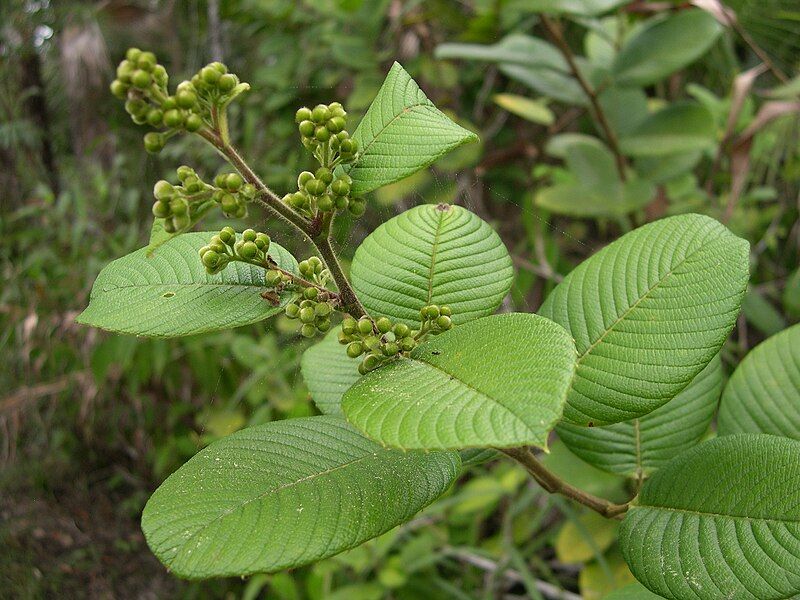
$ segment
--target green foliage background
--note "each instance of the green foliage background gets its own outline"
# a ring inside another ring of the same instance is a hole
[[[752,243],[752,278],[739,327],[721,355],[727,373],[757,343],[800,317],[798,194],[800,157],[796,111],[757,128],[748,148],[748,168],[732,163],[731,143],[748,130],[779,81],[767,72],[744,97],[737,117],[729,128],[735,78],[760,60],[738,32],[726,31],[698,60],[666,78],[643,82],[652,109],[694,100],[712,115],[694,167],[658,182],[644,203],[632,203],[617,181],[601,177],[590,190],[581,178],[612,159],[597,149],[561,154],[551,146],[556,133],[599,134],[589,113],[566,102],[558,90],[548,96],[499,62],[461,59],[436,49],[443,43],[492,45],[515,33],[546,39],[537,11],[559,2],[485,1],[236,0],[172,2],[10,0],[0,11],[0,352],[0,597],[125,597],[338,598],[493,598],[504,592],[537,599],[559,589],[596,599],[632,580],[613,541],[615,523],[600,522],[525,482],[524,473],[508,464],[473,466],[453,493],[404,526],[347,553],[298,571],[243,580],[184,583],[167,574],[145,546],[138,522],[146,498],[163,479],[206,444],[248,425],[315,414],[299,370],[305,343],[282,318],[230,331],[173,341],[108,335],[75,325],[73,317],[85,307],[92,282],[104,264],[145,244],[150,232],[151,185],[184,162],[209,175],[219,167],[218,157],[197,141],[178,137],[156,158],[142,152],[141,133],[107,91],[115,63],[130,45],[153,48],[178,82],[211,59],[222,59],[253,88],[233,109],[232,126],[243,153],[274,190],[288,190],[308,159],[297,138],[293,115],[298,106],[340,100],[358,123],[394,60],[399,60],[439,108],[481,136],[481,143],[465,146],[427,170],[370,195],[367,216],[335,233],[347,260],[361,239],[390,217],[418,203],[458,202],[493,224],[514,257],[517,279],[504,307],[532,311],[576,264],[634,226],[672,213],[699,212],[727,220],[729,228]],[[742,31],[789,77],[797,74],[797,9],[787,0],[760,3],[736,0]],[[566,41],[578,55],[602,52],[602,31],[630,27],[646,16],[618,1],[608,20],[584,16],[561,20]],[[626,498],[625,480],[590,468],[555,443],[547,465],[572,482],[619,501]],[[627,207],[623,212],[574,214],[561,209],[564,185],[570,197],[599,193]],[[289,250],[302,252],[302,242],[272,223],[269,234]],[[636,172],[652,172],[664,164],[637,155]],[[609,111],[623,131],[630,115],[613,103]],[[778,92],[778,99],[797,100],[797,83]],[[250,225],[266,225],[254,214]],[[734,183],[742,191],[731,201]]]

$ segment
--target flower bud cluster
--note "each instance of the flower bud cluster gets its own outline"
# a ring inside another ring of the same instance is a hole
[[[318,333],[324,333],[330,330],[331,324],[331,316],[334,311],[333,303],[327,292],[321,291],[316,287],[305,287],[302,294],[302,300],[288,304],[285,310],[286,316],[292,319],[297,319],[302,323],[300,331],[304,337],[313,337]]]
[[[216,274],[223,270],[230,262],[237,261],[263,266],[270,263],[267,255],[271,241],[269,236],[263,233],[259,233],[251,229],[246,229],[238,240],[234,230],[230,227],[225,227],[212,237],[208,244],[199,250],[200,259],[209,274]]]
[[[346,345],[347,355],[352,358],[358,358],[364,356],[359,366],[359,373],[364,374],[375,369],[388,360],[408,353],[417,346],[419,331],[413,330],[407,325],[403,323],[394,323],[386,317],[379,318],[374,322],[366,316],[358,320],[348,317],[342,321],[342,328],[338,337],[339,343]]]

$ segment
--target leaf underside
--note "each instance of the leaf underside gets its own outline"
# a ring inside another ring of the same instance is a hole
[[[407,453],[385,449],[363,437],[344,421],[332,415],[279,421],[245,429],[208,446],[169,477],[148,501],[141,520],[147,543],[159,559],[178,576],[192,579],[271,572],[306,564],[337,554],[385,532],[408,519],[448,489],[460,470],[458,453]]]
[[[400,180],[428,166],[445,154],[465,143],[478,140],[477,135],[456,124],[437,108],[425,95],[413,79],[398,63],[394,63],[376,97],[354,133],[353,138],[358,141],[360,150],[358,157],[346,170],[353,180],[352,193],[364,194],[377,188]]]
[[[627,513],[620,530],[620,541],[626,561],[637,579],[652,591],[670,599],[718,600],[724,598],[763,600],[785,600],[800,593],[800,485],[800,442],[775,436],[744,434],[717,438],[683,453],[645,482],[636,504]]]
[[[276,314],[292,299],[293,294],[285,294],[277,307],[259,295],[266,290],[263,269],[237,262],[230,265],[219,274],[209,275],[201,263],[197,251],[210,240],[213,232],[194,232],[181,235],[164,244],[152,256],[148,256],[148,248],[142,248],[107,265],[99,274],[92,288],[89,306],[76,318],[77,322],[119,333],[151,337],[174,337],[227,329],[257,322]],[[280,268],[297,273],[297,263],[290,253],[277,244],[271,243],[269,252]]]
[[[546,446],[548,433],[560,418],[567,389],[572,376],[575,353],[573,343],[566,331],[554,323],[536,315],[515,313],[485,317],[457,327],[418,346],[407,358],[394,361],[359,379],[344,395],[343,408],[348,420],[370,437],[390,446],[408,449],[458,449],[474,447],[506,447],[526,445]]]
[[[796,325],[762,342],[747,355],[734,372],[724,391],[718,421],[718,430],[720,435],[739,433],[768,433],[800,440],[800,325]]]
[[[689,385],[674,398],[655,411],[634,420],[600,427],[586,427],[563,422],[557,428],[558,435],[572,452],[590,464],[607,471],[637,478],[645,476],[659,468],[681,452],[698,443],[707,432],[716,409],[722,389],[723,377],[721,361],[718,355],[694,379]]]
[[[493,313],[501,303],[510,288],[513,276],[511,259],[501,239],[488,223],[462,207],[450,205],[422,205],[409,210],[384,223],[368,236],[356,251],[351,269],[352,284],[359,298],[370,313],[389,317],[417,328],[420,323],[419,309],[428,304],[451,306],[455,325]]]
[[[668,218],[648,224],[625,235],[579,265],[552,291],[539,312],[564,326],[574,337],[578,353],[577,369],[564,414],[568,421],[581,425],[605,425],[629,420],[646,414],[665,404],[687,386],[718,352],[735,323],[748,278],[748,243],[734,235],[721,224],[708,217],[690,214]]]

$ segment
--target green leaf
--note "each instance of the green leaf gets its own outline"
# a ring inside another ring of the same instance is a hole
[[[677,12],[665,18],[655,17],[624,43],[613,65],[613,74],[617,85],[644,86],[654,84],[676,71],[692,63],[708,51],[722,32],[723,28],[710,13],[698,9]]]
[[[536,12],[543,12],[549,14],[568,14],[582,16],[596,16],[608,12],[621,5],[626,3],[626,0],[527,0],[524,5],[525,11]]]
[[[502,63],[499,67],[501,72],[507,76],[529,87],[541,95],[550,98],[569,104],[580,106],[585,106],[589,103],[585,93],[575,79],[568,73],[551,68],[540,67],[536,68],[523,65]],[[580,63],[588,70],[588,66],[582,59]]]
[[[613,592],[605,597],[604,600],[661,600],[663,597],[650,591],[639,583],[634,583],[628,585]]]
[[[705,107],[693,102],[677,102],[670,105],[648,117],[629,133],[620,140],[620,147],[625,154],[636,157],[664,156],[706,150],[714,147],[716,131],[712,115]]]
[[[684,390],[662,407],[638,419],[601,427],[585,427],[563,422],[557,428],[558,435],[572,452],[589,463],[604,470],[637,478],[644,477],[662,466],[682,451],[700,442],[707,431],[716,410],[723,383],[723,375],[720,358],[716,356]]]
[[[345,168],[353,180],[352,191],[356,194],[364,194],[377,188],[400,180],[430,165],[443,155],[465,143],[478,140],[477,135],[456,124],[434,106],[411,77],[398,63],[394,63],[375,99],[354,133],[353,138],[359,142],[360,151],[357,159]]]
[[[644,484],[636,504],[627,512],[620,531],[620,540],[625,560],[638,580],[652,591],[670,599],[718,600],[722,598],[781,600],[791,598],[800,592],[800,473],[800,442],[768,435],[736,435],[714,439],[679,455]]]
[[[577,139],[571,141],[564,149],[567,166],[571,174],[575,176],[577,182],[558,184],[542,190],[536,195],[535,204],[553,213],[578,217],[612,217],[621,216],[644,207],[653,197],[655,189],[649,182],[633,177],[624,182],[620,179],[613,155],[607,147],[597,140],[586,142]]]
[[[147,248],[140,249],[107,265],[100,273],[92,288],[89,306],[77,317],[76,322],[116,332],[152,337],[175,337],[233,328],[263,320],[280,312],[294,295],[283,295],[279,307],[259,296],[266,289],[263,269],[237,262],[230,265],[219,274],[209,275],[199,260],[198,250],[207,243],[214,232],[192,232],[171,239],[150,256]],[[277,244],[271,243],[269,253],[279,266],[288,271],[297,272],[297,263],[290,253]]]
[[[746,319],[753,327],[766,336],[772,336],[783,330],[787,327],[787,323],[783,316],[768,300],[763,297],[761,293],[751,287],[747,291],[742,303],[742,311]]]
[[[800,318],[800,267],[787,278],[782,297],[782,302],[786,313],[791,317],[796,319]]]
[[[795,325],[761,343],[748,354],[735,370],[723,393],[718,422],[719,435],[740,433],[767,433],[800,440],[800,331],[800,325]]]
[[[535,123],[543,125],[551,125],[555,120],[555,116],[547,106],[546,100],[534,100],[526,97],[513,94],[497,94],[492,97],[495,103],[506,110],[522,118]]]
[[[358,370],[358,361],[347,356],[345,349],[338,341],[339,328],[334,328],[321,341],[307,349],[303,354],[301,361],[301,371],[315,404],[323,414],[342,415],[341,400],[343,395],[360,377]]]
[[[515,313],[485,317],[457,327],[418,346],[408,357],[391,362],[363,377],[344,394],[343,408],[348,420],[370,437],[392,447],[422,449],[440,449],[481,447],[546,446],[548,433],[560,418],[567,390],[572,377],[575,352],[571,338],[563,328],[537,315]]]
[[[514,273],[510,257],[498,234],[476,215],[459,206],[442,204],[417,206],[384,223],[368,236],[356,251],[351,268],[352,284],[359,298],[370,313],[381,315],[418,327],[420,323],[419,309],[428,304],[449,305],[453,312],[453,323],[458,324],[495,312],[510,288]]]
[[[455,43],[447,43],[436,46],[435,57],[439,59],[458,59],[482,61],[522,66],[535,69],[547,69],[560,71],[566,74],[570,69],[562,55],[556,47],[539,38],[520,34],[510,34],[497,43],[493,45]]]
[[[720,223],[706,216],[690,214],[668,218],[648,224],[625,235],[579,265],[552,291],[539,312],[564,326],[574,337],[578,352],[578,365],[565,410],[565,419],[577,424],[605,425],[629,420],[646,414],[665,404],[685,388],[718,352],[735,323],[748,278],[748,243],[734,235]]]
[[[142,528],[152,552],[178,576],[192,579],[271,572],[311,563],[354,547],[406,521],[448,489],[460,470],[458,453],[404,453],[383,448],[363,437],[339,417],[322,416],[273,422],[243,430],[208,446],[171,475],[149,499],[142,516]]]
[[[616,540],[617,536],[618,522],[606,518],[594,512],[586,512],[568,521],[561,527],[554,543],[554,547],[558,561],[567,564],[585,563],[590,561],[606,551]]]

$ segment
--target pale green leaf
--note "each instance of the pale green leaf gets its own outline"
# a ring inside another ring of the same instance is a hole
[[[548,433],[561,417],[566,393],[573,374],[575,351],[571,338],[563,328],[537,315],[516,313],[490,316],[475,320],[434,337],[413,350],[409,357],[393,361],[361,378],[344,395],[343,408],[348,420],[370,437],[390,446],[402,448],[435,449],[482,447],[546,446]]]
[[[98,275],[91,292],[89,306],[76,318],[77,322],[116,332],[152,337],[174,337],[232,328],[260,321],[278,313],[292,298],[293,294],[284,294],[278,307],[259,295],[266,289],[263,269],[237,262],[231,264],[219,274],[209,275],[201,263],[197,251],[206,244],[214,232],[192,232],[171,239],[150,256],[147,248],[140,249],[107,265]],[[297,273],[297,263],[290,253],[276,243],[271,243],[269,254],[281,268]]]
[[[301,361],[301,371],[315,404],[323,414],[342,415],[341,400],[345,391],[351,387],[360,376],[358,369],[359,361],[348,357],[345,351],[345,347],[338,342],[339,329],[334,328],[321,341],[307,349],[303,354]]]
[[[536,205],[553,213],[563,215],[582,218],[597,217],[617,217],[640,209],[647,205],[653,197],[654,189],[651,183],[641,179],[633,178],[618,186],[612,191],[589,188],[579,184],[559,184],[543,189],[537,193],[535,200]]]
[[[558,561],[567,564],[586,563],[603,553],[616,541],[618,522],[602,516],[594,512],[586,512],[564,523],[555,539],[554,548]]]
[[[457,324],[495,312],[510,288],[514,273],[510,257],[498,234],[476,215],[459,206],[440,204],[415,207],[384,223],[368,236],[356,251],[351,268],[352,283],[359,298],[370,313],[386,316],[418,327],[420,323],[419,309],[428,304],[447,305],[453,309],[453,323]]]
[[[569,68],[563,56],[556,47],[539,38],[520,34],[512,34],[505,37],[497,43],[492,45],[457,43],[447,43],[437,46],[435,53],[436,58],[443,59],[458,59],[482,61],[512,65],[517,65],[537,69],[542,68],[560,71],[567,73]]]
[[[411,77],[398,63],[394,63],[375,99],[354,133],[353,138],[359,142],[359,156],[346,169],[353,180],[352,193],[362,194],[404,178],[428,166],[448,152],[467,142],[478,140],[476,134],[465,129],[455,123],[434,106]]]
[[[637,501],[627,512],[620,531],[620,540],[625,560],[638,580],[653,592],[674,600],[719,600],[725,598],[761,600],[785,600],[800,592],[800,442],[775,436],[746,434],[716,438],[681,454],[657,472],[644,484]]]
[[[569,73],[550,68],[535,68],[517,64],[501,63],[500,70],[503,74],[529,87],[540,95],[573,105],[584,106],[588,104],[588,98],[583,90],[574,78]]]
[[[718,422],[719,435],[739,433],[767,433],[800,440],[800,325],[796,325],[768,339],[757,346],[744,358],[732,375],[723,393]]]
[[[626,0],[527,0],[523,5],[526,10],[533,12],[541,12],[549,14],[567,14],[579,16],[598,16],[626,3]]]
[[[625,154],[636,157],[643,157],[673,155],[679,153],[689,153],[714,148],[716,131],[712,114],[700,104],[689,102],[677,102],[670,105],[648,117],[620,140],[620,147]]]
[[[736,321],[748,278],[748,243],[734,235],[720,223],[706,216],[691,214],[668,218],[648,224],[625,235],[579,265],[552,291],[539,312],[564,326],[575,337],[578,353],[578,365],[564,414],[567,420],[582,425],[602,425],[625,421],[647,414],[669,401],[685,388],[719,351]]]
[[[716,41],[723,29],[712,15],[698,9],[677,12],[665,18],[654,17],[632,37],[626,41],[617,56],[613,66],[614,79],[619,85],[642,86],[654,84],[674,72],[690,64],[707,52]]]
[[[648,475],[662,466],[679,453],[698,443],[707,432],[717,407],[723,383],[723,376],[720,357],[716,357],[695,378],[691,384],[665,405],[650,413],[634,420],[601,427],[585,427],[563,422],[556,428],[559,436],[573,453],[593,465],[604,470],[637,478]]]
[[[363,437],[342,419],[330,415],[273,422],[243,430],[208,446],[171,475],[149,499],[142,516],[142,528],[152,552],[177,576],[194,579],[271,572],[311,563],[354,547],[403,523],[446,491],[460,471],[458,453],[407,453],[385,449]]]
[[[522,118],[535,123],[543,125],[551,125],[555,119],[554,115],[547,105],[546,101],[542,100],[534,100],[526,97],[513,94],[497,94],[493,96],[494,102],[504,109]]]

